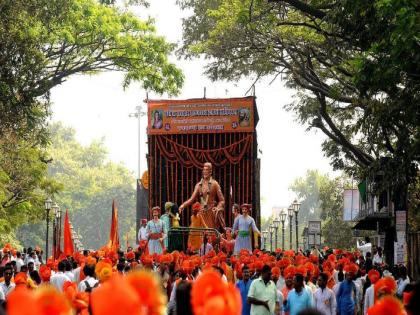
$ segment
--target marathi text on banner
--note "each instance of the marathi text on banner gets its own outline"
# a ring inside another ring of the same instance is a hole
[[[148,134],[175,134],[198,133],[237,132],[254,132],[254,97],[247,97],[245,98],[219,99],[202,99],[180,100],[148,100]]]

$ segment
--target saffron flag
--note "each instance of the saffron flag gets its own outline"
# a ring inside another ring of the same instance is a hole
[[[70,256],[73,255],[74,250],[72,237],[70,228],[70,224],[68,216],[68,210],[66,209],[65,219],[64,224],[64,253],[66,256]]]
[[[118,208],[117,208],[115,200],[113,200],[112,207],[111,227],[110,232],[110,237],[109,241],[108,246],[111,250],[117,250],[120,246],[119,242],[118,223]]]

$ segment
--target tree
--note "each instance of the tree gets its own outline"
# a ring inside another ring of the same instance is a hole
[[[83,236],[82,243],[87,248],[98,248],[106,244],[108,240],[111,217],[111,211],[112,199],[116,200],[119,211],[119,227],[121,243],[124,247],[126,237],[128,233],[130,244],[135,245],[135,209],[136,205],[135,198],[136,193],[134,184],[135,180],[133,174],[122,165],[107,161],[107,152],[102,141],[93,141],[89,146],[83,146],[76,140],[74,129],[65,127],[60,123],[54,123],[50,129],[52,144],[48,153],[53,159],[48,168],[49,177],[62,184],[64,188],[56,194],[54,199],[60,206],[63,212],[68,208],[70,219],[74,227]],[[43,245],[45,232],[45,222],[35,225],[27,225],[20,228],[18,236],[24,246]]]
[[[52,161],[46,152],[50,141],[47,119],[50,114],[49,94],[51,89],[76,74],[93,74],[103,71],[121,71],[125,73],[124,87],[133,82],[140,82],[143,88],[161,93],[176,94],[183,82],[182,72],[167,58],[175,47],[157,34],[152,19],[142,21],[131,14],[115,6],[102,4],[93,0],[16,0],[18,1],[0,1],[0,183],[0,235],[13,239],[13,227],[26,221],[39,220],[44,213],[42,200],[48,195],[56,193],[60,188],[51,179],[47,179],[47,164]],[[142,0],[133,0],[140,5],[147,2]]]
[[[53,179],[47,177],[47,173],[46,154],[35,147],[29,147],[26,141],[20,140],[11,135],[6,139],[0,137],[0,243],[11,242],[16,244],[15,234],[15,230],[17,226],[28,221],[37,221],[45,217],[44,202],[46,194],[54,194],[62,187]]]
[[[3,1],[0,5],[0,61],[2,65],[0,72],[0,107],[2,114],[0,128],[0,135],[6,130],[13,130],[21,135],[23,130],[27,132],[38,125],[48,114],[48,100],[49,92],[53,87],[62,83],[69,77],[75,74],[92,74],[101,71],[121,71],[125,72],[124,87],[134,81],[141,82],[143,88],[161,93],[176,94],[183,82],[182,73],[167,58],[174,48],[174,45],[167,43],[163,37],[157,36],[152,20],[141,21],[133,15],[114,6],[103,5],[93,0],[73,0],[64,2],[59,0],[20,0],[11,2]]]
[[[324,240],[324,244],[332,248],[345,248],[349,249],[354,247],[354,243],[352,237],[352,225],[348,222],[343,221],[343,192],[345,179],[341,177],[332,178],[327,175],[321,174],[316,170],[308,170],[305,176],[298,178],[291,184],[290,189],[296,193],[301,202],[301,207],[298,215],[300,227],[306,226],[309,220],[322,220],[322,236]]]
[[[325,0],[310,1],[298,0],[197,0],[178,0],[181,7],[194,13],[184,20],[184,41],[181,53],[188,57],[203,55],[210,59],[206,72],[211,79],[221,79],[236,80],[244,76],[253,76],[257,79],[264,76],[280,76],[286,80],[287,85],[296,91],[296,101],[286,107],[296,113],[301,123],[311,128],[317,128],[327,135],[328,139],[323,144],[323,149],[335,169],[343,169],[349,173],[362,179],[369,172],[374,173],[379,170],[384,173],[384,184],[395,188],[395,195],[406,195],[407,187],[417,175],[420,152],[419,148],[420,52],[418,38],[420,31],[420,11],[416,0],[390,1],[339,0],[333,2]]]

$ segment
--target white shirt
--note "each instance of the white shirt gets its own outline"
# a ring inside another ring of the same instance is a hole
[[[87,276],[84,280],[79,283],[78,290],[81,292],[85,292],[87,287],[85,282],[87,281],[90,287],[93,288],[98,282],[99,281],[94,278],[89,276]]]
[[[399,278],[397,282],[397,296],[401,297],[403,296],[403,292],[405,288],[406,285],[410,283],[410,280],[408,276],[407,275],[406,279]]]
[[[317,310],[325,315],[336,315],[336,300],[334,292],[330,289],[326,287],[326,288],[323,289],[319,288],[315,291],[314,296],[314,301],[315,307]]]
[[[201,245],[199,252],[199,255],[202,256],[205,254],[208,254],[212,249],[213,251],[213,247],[210,243],[206,243],[205,253],[204,252],[204,245],[205,244]]]
[[[5,295],[3,291],[4,290],[0,290],[0,302],[5,300]]]
[[[138,241],[145,240],[147,240],[148,236],[147,229],[146,227],[141,226],[138,233]]]
[[[273,281],[270,280],[266,285],[261,277],[260,278],[253,280],[249,289],[248,297],[252,297],[262,301],[268,301],[268,305],[270,310],[269,312],[265,306],[259,305],[251,304],[251,308],[250,315],[263,315],[274,314],[276,304],[278,300],[277,288]]]
[[[277,287],[277,301],[276,301],[279,305],[279,311],[278,315],[282,315],[283,313],[282,307],[283,305],[284,297],[281,291]]]
[[[377,254],[375,254],[373,260],[373,264],[382,264],[383,262],[383,258]]]
[[[365,294],[364,307],[364,315],[367,315],[367,312],[370,307],[374,305],[374,285],[372,285],[366,290]]]
[[[281,291],[284,287],[285,285],[285,281],[284,277],[280,275],[280,276],[276,284],[277,289]]]
[[[59,272],[51,276],[50,280],[50,284],[55,287],[58,291],[63,292],[63,284],[67,281],[71,281],[71,279],[66,275],[62,272]]]
[[[81,267],[77,267],[77,268],[73,270],[74,280],[75,283],[79,284],[80,282],[80,275]]]
[[[311,304],[314,305],[314,291],[313,293],[312,288],[305,283],[304,282],[304,287],[308,292],[311,299]]]
[[[66,271],[64,274],[71,280],[69,281],[75,282],[75,278],[73,272],[69,271]]]
[[[17,272],[20,272],[21,268],[24,264],[24,262],[21,258],[17,258],[16,260],[16,264]]]
[[[14,290],[15,286],[15,284],[11,282],[9,282],[11,283],[7,286],[5,282],[4,281],[0,283],[0,288],[2,291],[6,299],[8,295]]]
[[[357,241],[357,246],[358,250],[360,250],[365,258],[366,258],[366,256],[367,252],[371,252],[372,248],[372,246],[370,242],[363,245],[361,245],[360,246],[359,241]]]

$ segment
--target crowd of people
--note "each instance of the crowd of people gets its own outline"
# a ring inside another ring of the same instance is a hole
[[[180,314],[257,315],[272,314],[291,315],[318,314],[333,315],[337,314],[386,315],[420,314],[419,303],[419,285],[410,280],[405,266],[390,267],[384,263],[381,255],[368,239],[354,251],[324,248],[306,252],[277,249],[273,252],[251,248],[250,236],[247,231],[259,232],[248,215],[249,205],[244,205],[235,219],[233,229],[226,229],[224,241],[190,237],[188,252],[175,250],[169,253],[165,245],[166,229],[158,208],[153,209],[153,219],[142,223],[138,247],[116,250],[106,247],[93,251],[76,252],[71,255],[63,255],[57,259],[42,260],[42,251],[38,248],[18,251],[7,243],[0,252],[0,311],[9,314],[83,314],[105,315],[112,314]],[[191,243],[211,246],[204,250],[192,250]],[[235,244],[238,237],[245,238]],[[212,242],[218,242],[219,246],[212,246]]]

